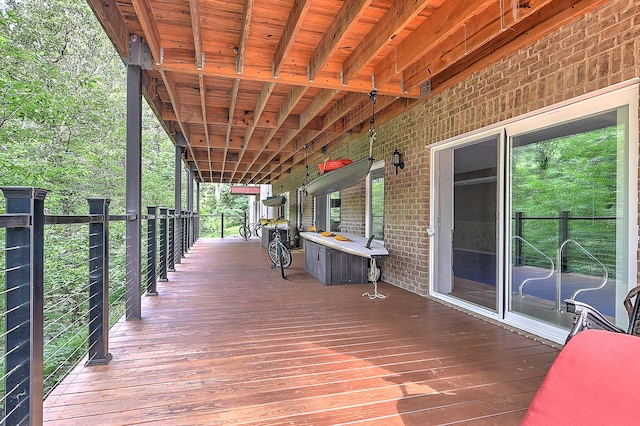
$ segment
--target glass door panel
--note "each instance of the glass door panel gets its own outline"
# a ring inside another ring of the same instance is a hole
[[[627,107],[617,109],[510,137],[510,156],[511,254],[509,310],[554,325],[570,327],[573,315],[564,312],[564,299],[571,298],[590,304],[612,320],[616,320],[616,306],[627,291],[627,241],[628,235],[625,214],[626,209]]]

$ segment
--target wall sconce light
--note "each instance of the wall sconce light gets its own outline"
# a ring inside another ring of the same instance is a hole
[[[395,149],[392,155],[392,163],[395,168],[395,171],[397,175],[398,173],[398,168],[403,169],[404,169],[404,165],[405,165],[402,159],[402,154],[396,149]]]

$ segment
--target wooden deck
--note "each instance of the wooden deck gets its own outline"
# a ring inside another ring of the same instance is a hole
[[[372,290],[372,285],[323,286],[304,272],[303,252],[296,252],[286,281],[275,271],[269,275],[271,265],[259,241],[201,239],[165,283],[159,283],[157,297],[144,297],[142,321],[121,321],[113,327],[110,339],[111,363],[107,366],[79,367],[46,399],[44,417],[46,425],[114,425],[147,424],[178,425],[282,424],[319,425],[350,424],[419,425],[453,424],[518,425],[558,350],[454,309],[381,282],[379,290],[389,298],[372,300],[361,295]]]

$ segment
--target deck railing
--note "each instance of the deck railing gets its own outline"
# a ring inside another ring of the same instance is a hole
[[[87,365],[100,365],[110,362],[108,328],[125,313],[127,283],[125,245],[125,223],[136,219],[135,215],[110,215],[109,210],[110,199],[88,198],[89,214],[85,216],[53,216],[44,214],[44,201],[47,192],[41,189],[20,187],[16,188],[2,188],[6,201],[6,214],[0,215],[0,240],[5,240],[1,247],[0,266],[4,272],[0,284],[0,361],[3,371],[0,387],[0,424],[42,424],[43,398],[85,357]],[[183,211],[177,216],[174,209],[149,207],[142,219],[146,221],[146,234],[141,242],[142,256],[147,258],[141,273],[140,294],[157,295],[156,284],[158,280],[167,280],[167,271],[174,270],[176,262],[188,252],[199,236],[199,219],[197,214]],[[173,236],[179,222],[180,236]]]

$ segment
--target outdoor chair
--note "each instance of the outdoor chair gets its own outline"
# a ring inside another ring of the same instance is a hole
[[[589,305],[572,299],[565,300],[568,312],[575,314],[574,325],[567,338],[565,344],[569,342],[574,336],[583,331],[589,329],[596,329],[618,333],[624,333],[636,336],[640,336],[640,310],[637,296],[640,292],[640,286],[637,286],[628,293],[624,301],[624,306],[628,313],[629,319],[629,327],[625,330],[615,325],[596,309]],[[631,301],[636,298],[635,303]]]
[[[572,299],[565,300],[569,312],[576,313],[575,324],[565,341],[565,345],[548,371],[529,408],[521,425],[528,426],[539,425],[543,426],[559,424],[598,425],[614,425],[619,426],[639,424],[640,407],[635,398],[636,393],[633,386],[640,382],[640,369],[636,358],[640,352],[640,310],[638,301],[640,290],[639,286],[630,291],[623,302],[629,316],[629,327],[625,330],[615,325],[596,309],[589,305]]]
[[[640,383],[640,369],[637,364],[637,358],[640,351],[640,338],[623,333],[591,329],[580,333],[572,338],[559,353],[534,397],[522,422],[521,426],[576,425],[613,425],[618,426],[639,425],[640,409],[635,385]]]

